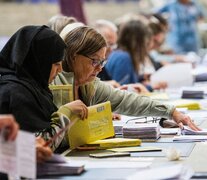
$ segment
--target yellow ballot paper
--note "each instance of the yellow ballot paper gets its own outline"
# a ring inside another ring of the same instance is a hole
[[[148,146],[149,147],[145,146],[147,147],[130,147],[116,148],[106,149],[114,152],[145,152],[158,151],[162,151],[162,149],[158,147],[154,147]]]
[[[107,101],[107,102],[88,107],[88,118],[83,120],[80,120],[78,116],[71,117],[72,122],[73,121],[77,121],[70,129],[68,133],[69,141],[71,149],[73,149],[79,146],[87,144],[97,140],[98,140],[115,136],[114,135],[114,130],[112,122],[112,117],[111,106],[109,101]]]
[[[135,146],[139,146],[141,144],[141,140],[139,139],[122,138],[109,138],[111,139],[106,139],[94,141],[90,143],[87,144],[87,146],[92,147],[96,147],[102,149],[118,147],[122,147]]]
[[[201,109],[199,102],[191,100],[187,100],[181,99],[180,100],[176,100],[168,102],[166,103],[176,106],[176,108],[188,108],[188,110],[197,110]]]
[[[146,93],[143,95],[148,96],[152,99],[161,100],[169,100],[169,97],[167,93],[153,92],[151,93]]]

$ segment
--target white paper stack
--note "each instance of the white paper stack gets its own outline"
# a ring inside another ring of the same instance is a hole
[[[68,162],[65,158],[60,155],[56,154],[54,154],[51,159],[43,163],[38,163],[37,166],[37,177],[44,176],[51,175],[49,176],[56,175],[77,175],[81,174],[84,170],[84,165],[79,163],[74,163]]]
[[[128,138],[137,138],[142,140],[143,141],[156,141],[160,136],[160,127],[158,123],[139,123],[135,124],[125,124],[123,127],[123,137]]]
[[[113,125],[115,133],[115,135],[123,135],[123,130],[122,132],[123,127],[126,123],[122,121],[113,121]]]
[[[200,131],[195,131],[186,126],[185,125],[181,131],[181,134],[184,135],[207,135],[207,129],[203,129]]]

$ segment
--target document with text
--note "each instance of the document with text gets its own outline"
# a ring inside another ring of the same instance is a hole
[[[25,132],[20,130],[15,141],[5,141],[4,136],[1,132],[0,137],[0,172],[6,173],[7,174],[11,176],[17,177],[32,178],[36,178],[36,161],[35,140],[35,136],[31,133]]]

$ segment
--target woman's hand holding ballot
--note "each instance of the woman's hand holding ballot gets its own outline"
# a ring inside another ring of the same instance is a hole
[[[86,105],[80,100],[77,100],[72,102],[65,104],[67,105],[63,105],[69,107],[72,112],[72,113],[76,114],[80,116],[82,120],[88,117],[88,109]]]

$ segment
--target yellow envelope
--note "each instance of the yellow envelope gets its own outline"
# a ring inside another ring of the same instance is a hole
[[[97,149],[103,149],[117,147],[124,147],[135,146],[139,146],[141,144],[141,140],[139,139],[123,138],[109,138],[111,139],[106,139],[94,141],[90,143],[87,144],[87,146],[92,147],[97,147]]]
[[[77,121],[70,129],[68,133],[70,147],[73,149],[79,146],[87,144],[94,141],[111,137],[115,136],[114,135],[114,128],[112,122],[112,117],[111,106],[109,101],[107,101],[107,102],[88,107],[88,118],[83,120],[80,120],[78,116],[71,117],[72,122],[73,121]]]

